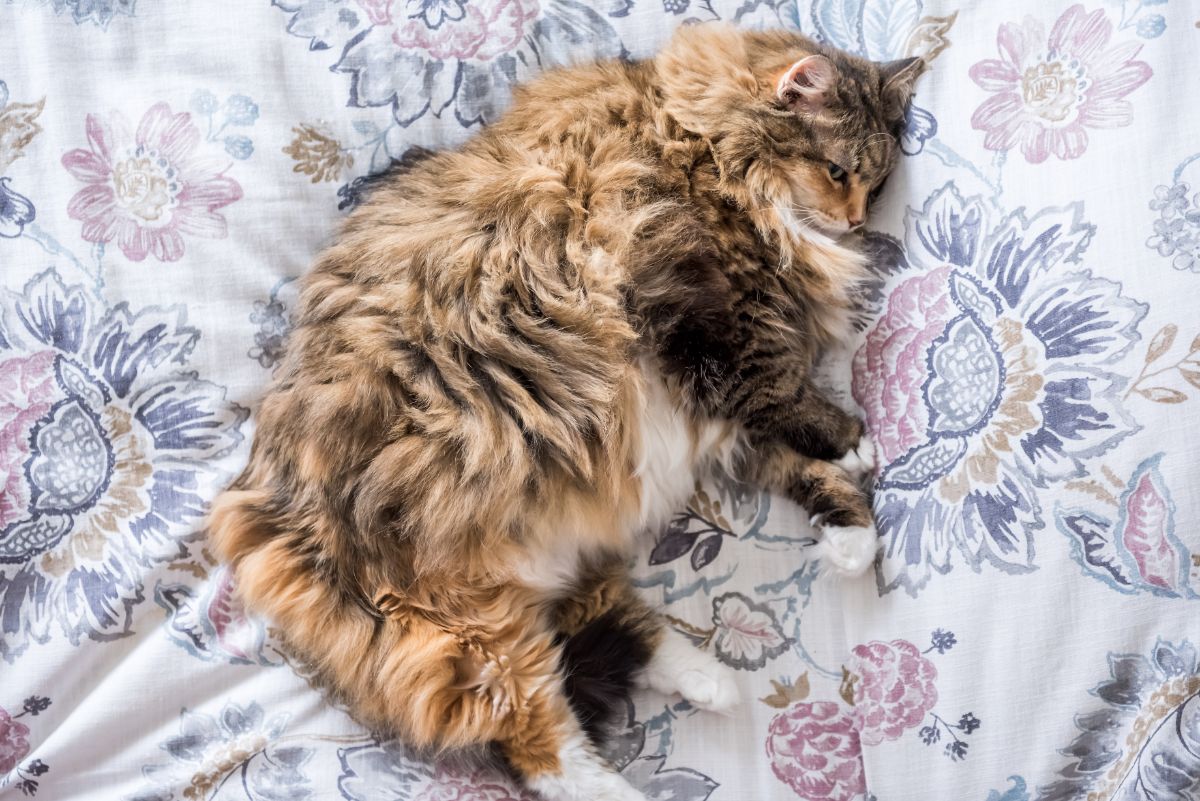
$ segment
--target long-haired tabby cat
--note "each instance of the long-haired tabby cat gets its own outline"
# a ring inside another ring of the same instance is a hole
[[[703,25],[682,28],[658,58],[642,62],[609,62],[550,72],[519,90],[507,115],[455,152],[429,153],[379,183],[305,281],[286,358],[261,406],[249,466],[212,510],[210,533],[220,556],[233,564],[244,602],[270,618],[360,719],[420,747],[447,748],[493,744],[528,786],[552,801],[626,801],[642,797],[598,757],[593,744],[604,689],[621,691],[634,681],[710,709],[728,710],[738,695],[727,669],[667,628],[632,588],[625,568],[635,537],[660,525],[690,495],[697,472],[712,461],[807,508],[822,532],[814,553],[840,573],[860,574],[875,560],[876,536],[869,505],[854,476],[873,468],[873,450],[860,422],[824,398],[809,380],[816,351],[845,334],[851,300],[865,267],[852,235],[897,158],[905,108],[922,65],[914,60],[879,65],[830,49],[797,34]]]

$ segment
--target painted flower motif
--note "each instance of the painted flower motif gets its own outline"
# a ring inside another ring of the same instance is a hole
[[[1121,285],[1066,266],[1079,261],[1095,229],[1081,222],[1079,206],[1044,210],[1028,218],[1023,208],[1000,219],[979,199],[963,199],[951,184],[931,195],[920,212],[909,211],[906,253],[881,235],[875,238],[882,271],[894,270],[893,289],[854,360],[853,395],[865,412],[884,461],[876,498],[876,513],[887,545],[878,580],[882,592],[901,586],[914,595],[935,571],[946,572],[960,559],[978,571],[986,560],[1009,573],[1034,569],[1033,532],[1044,526],[1036,488],[1084,475],[1089,460],[1109,450],[1137,428],[1119,397],[1129,380],[1108,370],[1138,338],[1136,327],[1147,307],[1121,296]]]
[[[301,801],[313,794],[302,768],[313,757],[314,749],[277,743],[286,728],[288,715],[280,714],[267,718],[261,706],[256,701],[245,705],[229,702],[215,716],[183,710],[179,734],[161,743],[160,747],[167,755],[166,760],[143,767],[146,785],[139,791],[127,797],[127,801],[197,801],[209,798],[222,781],[235,770],[240,770],[248,797],[279,801]]]
[[[734,592],[721,595],[713,600],[713,622],[715,626],[713,642],[718,658],[723,662],[735,668],[746,670],[756,670],[763,667],[769,659],[775,658],[784,652],[790,643],[770,609],[752,601],[743,594]]]
[[[766,748],[775,775],[805,801],[851,801],[866,791],[860,741],[855,722],[847,711],[835,702],[799,702],[775,717],[770,724]]]
[[[487,61],[512,51],[520,41],[529,23],[536,18],[540,10],[538,0],[493,0],[489,3],[468,3],[464,0],[406,0],[407,12],[392,32],[393,43],[402,48],[422,51],[432,58],[440,60],[451,58],[463,60]],[[392,25],[390,3],[385,5],[383,19],[377,24]]]
[[[175,642],[194,656],[209,661],[220,661],[236,664],[280,665],[284,662],[282,652],[268,636],[266,626],[261,619],[249,616],[236,593],[232,571],[223,566],[209,576],[206,582],[198,588],[183,584],[159,584],[154,591],[155,601],[168,612],[167,634]]]
[[[454,774],[440,769],[435,775],[433,783],[425,786],[418,795],[414,796],[413,801],[532,801],[531,796],[484,772],[478,771],[469,775]]]
[[[613,58],[627,54],[608,18],[627,12],[629,2],[578,3],[573,0],[355,0],[353,10],[315,0],[298,0],[283,5],[293,15],[288,29],[293,35],[309,37],[314,50],[342,53],[334,69],[351,75],[350,105],[360,107],[389,107],[397,125],[405,128],[428,113],[438,118],[448,112],[464,127],[494,121],[505,106],[514,86],[545,68],[584,57]],[[410,143],[402,136],[390,136],[378,163],[381,170],[390,158],[399,158]]]
[[[89,21],[104,30],[116,15],[133,16],[137,0],[40,0],[43,5],[49,4],[57,16],[68,12],[77,26]]]
[[[25,699],[20,712],[15,715],[0,707],[0,789],[11,787],[20,790],[23,796],[30,797],[37,795],[40,778],[51,769],[41,758],[21,764],[31,751],[29,742],[30,728],[18,718],[35,717],[52,705],[50,698],[34,695]]]
[[[984,147],[1004,152],[1019,144],[1026,161],[1039,164],[1052,154],[1063,160],[1081,157],[1088,144],[1088,129],[1122,128],[1132,122],[1132,105],[1124,98],[1151,78],[1150,65],[1135,59],[1142,46],[1134,41],[1109,46],[1114,27],[1102,9],[1087,14],[1082,5],[1073,5],[1058,18],[1047,37],[1041,22],[1029,16],[1021,23],[1002,24],[996,37],[1001,58],[984,60],[971,67],[970,76],[982,89],[993,93],[972,115],[972,127],[985,132]]]
[[[1176,533],[1175,506],[1159,465],[1164,455],[1160,453],[1145,460],[1135,471],[1118,500],[1117,520],[1111,520],[1093,509],[1060,508],[1056,511],[1057,527],[1071,540],[1073,556],[1083,569],[1084,573],[1123,593],[1147,592],[1166,597],[1200,598],[1200,575],[1192,575],[1193,559],[1190,550]]]
[[[1150,798],[1191,798],[1200,776],[1200,680],[1195,646],[1186,640],[1175,643],[1160,639],[1148,654],[1108,654],[1109,677],[1091,690],[1099,706],[1073,718],[1080,733],[1061,753],[1072,760],[1059,771],[1060,780],[1038,788],[1037,801],[1056,801],[1069,798],[1135,799]]]
[[[106,120],[90,113],[85,121],[89,148],[72,150],[63,156],[62,163],[72,176],[86,184],[68,203],[68,216],[82,222],[82,238],[89,242],[106,243],[115,239],[127,258],[141,262],[149,253],[161,261],[176,261],[184,254],[184,235],[219,239],[227,236],[227,222],[218,210],[242,198],[241,185],[223,173],[223,168],[200,150],[201,134],[188,112],[174,114],[166,103],[157,103],[146,112],[134,132],[118,112]]]
[[[414,801],[534,801],[533,797],[519,789],[510,781],[496,773],[479,770],[469,772],[444,765],[424,761],[402,744],[394,742],[375,743],[339,750],[342,769],[337,786],[348,801],[363,801],[383,797],[410,798]]]
[[[6,710],[0,707],[0,776],[8,774],[15,770],[16,766],[28,755],[30,748],[28,738],[30,731],[27,726],[18,720],[14,720]]]
[[[1164,257],[1170,257],[1174,268],[1181,271],[1200,272],[1200,193],[1191,193],[1191,183],[1180,178],[1185,169],[1200,158],[1199,153],[1184,162],[1176,169],[1173,183],[1169,186],[1160,185],[1155,188],[1154,197],[1149,204],[1150,209],[1159,212],[1159,217],[1153,221],[1153,234],[1146,240],[1146,245]]]
[[[531,793],[521,790],[500,773],[465,769],[455,762],[431,763],[397,740],[377,741],[337,750],[341,769],[337,783],[341,797],[349,801],[375,801],[379,799],[411,799],[415,801],[537,801]],[[703,773],[687,768],[665,768],[667,744],[671,742],[673,723],[680,709],[665,710],[653,719],[642,722],[635,720],[633,703],[627,699],[624,725],[611,731],[606,738],[601,756],[649,799],[671,799],[675,801],[706,801],[718,785]],[[648,731],[660,738],[657,745],[648,742]]]
[[[875,641],[854,647],[850,671],[859,677],[854,686],[854,709],[852,715],[858,728],[862,744],[872,746],[888,740],[897,740],[905,730],[918,726],[930,710],[936,705],[938,696],[935,684],[937,672],[932,662],[925,658],[917,647],[908,641],[895,640],[890,643]]]
[[[283,152],[288,155],[296,162],[293,166],[293,172],[311,176],[313,183],[336,180],[343,170],[353,165],[353,157],[348,153],[344,153],[340,144],[332,135],[319,127],[307,124],[302,124],[292,128],[295,135],[291,143],[283,148]]]
[[[32,642],[47,642],[54,624],[76,646],[83,635],[99,641],[129,634],[132,606],[143,599],[143,569],[187,554],[187,542],[199,535],[194,525],[204,512],[204,499],[221,479],[219,461],[242,441],[239,429],[249,412],[225,400],[225,390],[181,369],[200,334],[184,324],[184,310],[150,307],[135,313],[126,304],[105,308],[78,286],[66,286],[52,269],[32,278],[22,293],[4,292],[0,300],[0,466],[6,481],[0,508],[0,616],[9,623],[0,630],[0,654],[10,662]]]
[[[6,476],[3,493],[0,497],[0,527],[6,527],[22,516],[30,500],[31,486],[24,476],[23,467],[30,454],[30,435],[36,421],[48,412],[55,395],[53,366],[55,357],[52,351],[46,350],[28,356],[11,358],[0,363],[0,475]]]

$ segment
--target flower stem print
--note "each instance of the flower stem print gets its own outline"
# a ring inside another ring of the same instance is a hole
[[[724,537],[735,537],[732,527],[722,513],[720,499],[711,499],[698,482],[695,491],[686,509],[675,516],[651,553],[648,564],[655,565],[664,564],[691,553],[690,564],[694,570],[699,570],[714,561],[720,553]]]
[[[932,140],[925,146],[928,152],[948,167],[966,169],[988,188],[987,200],[998,208],[999,199],[1003,193],[1003,169],[1007,159],[1007,152],[1001,151],[994,154],[989,167],[986,171],[972,161],[962,156],[950,146],[939,140]]]
[[[1167,26],[1165,17],[1160,13],[1149,13],[1149,7],[1162,5],[1166,5],[1167,0],[1121,0],[1121,17],[1117,30],[1126,30],[1134,27],[1138,36],[1145,39],[1153,39],[1163,34]]]
[[[1094,478],[1079,479],[1066,483],[1064,488],[1089,495],[1113,507],[1119,506],[1119,502],[1114,492],[1122,492],[1126,486],[1107,465],[1101,465],[1101,475],[1112,485],[1113,491]]]
[[[189,109],[199,117],[206,120],[206,129],[205,140],[209,142],[221,141],[227,154],[238,160],[248,159],[253,153],[254,147],[252,140],[246,135],[239,133],[230,133],[222,136],[229,126],[242,127],[252,126],[259,117],[259,107],[250,97],[240,94],[230,95],[222,105],[215,96],[207,90],[199,90],[192,95]],[[218,112],[221,116],[221,123],[214,128]]]
[[[1186,392],[1164,385],[1162,378],[1176,374],[1192,387],[1200,389],[1200,333],[1193,339],[1186,354],[1180,358],[1164,365],[1161,360],[1172,349],[1177,337],[1179,327],[1174,324],[1167,324],[1156,333],[1147,349],[1141,371],[1124,394],[1124,399],[1134,394],[1156,403],[1175,404],[1185,402],[1189,396]]]
[[[968,736],[980,727],[981,723],[972,713],[968,712],[961,717],[957,724],[950,724],[935,713],[930,713],[933,723],[922,728],[919,733],[922,740],[926,745],[932,745],[938,743],[941,739],[941,731],[944,729],[949,739],[944,748],[944,754],[953,761],[965,759],[969,747],[969,743],[957,736],[956,732],[964,734]]]
[[[931,635],[931,645],[921,653],[927,654],[935,650],[940,654],[944,654],[951,649],[957,644],[957,640],[953,632],[942,629],[936,629]]]

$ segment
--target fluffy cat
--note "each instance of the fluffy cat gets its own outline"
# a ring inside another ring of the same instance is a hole
[[[873,468],[873,450],[860,422],[821,396],[808,377],[818,348],[842,337],[865,261],[852,235],[897,158],[899,135],[920,61],[873,64],[788,32],[753,32],[705,24],[682,28],[657,58],[642,62],[608,62],[549,72],[518,91],[508,114],[455,152],[424,153],[377,184],[305,280],[286,357],[260,407],[249,466],[211,511],[210,535],[221,558],[233,564],[248,607],[269,617],[364,723],[434,750],[493,744],[524,783],[550,801],[632,801],[643,797],[598,757],[593,742],[607,698],[635,681],[709,709],[728,710],[738,699],[728,670],[666,627],[632,588],[625,568],[636,537],[660,526],[689,497],[696,475],[715,459],[733,473],[805,506],[823,535],[814,553],[836,571],[857,575],[875,560],[876,538],[870,507],[855,478]]]

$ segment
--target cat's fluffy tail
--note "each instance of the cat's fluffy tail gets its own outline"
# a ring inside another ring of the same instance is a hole
[[[620,610],[610,610],[586,624],[583,628],[562,640],[560,665],[565,691],[573,712],[593,744],[600,747],[617,714],[624,711],[637,673],[646,667],[653,653],[653,646],[647,639],[644,627],[631,626]]]

